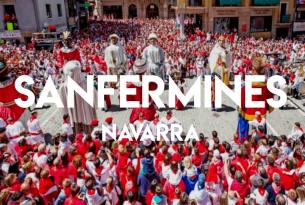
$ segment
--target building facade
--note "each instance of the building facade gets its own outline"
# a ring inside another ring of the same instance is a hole
[[[176,7],[176,11],[178,14],[191,15],[191,16],[195,14],[202,19],[202,28],[207,31],[223,33],[230,32],[238,32],[243,35],[248,35],[256,37],[263,37],[267,38],[272,37],[288,37],[291,33],[291,27],[294,17],[294,12],[296,5],[295,0],[217,0],[203,0],[199,2],[202,6],[199,6],[192,4],[192,0],[187,1],[181,0]]]
[[[151,17],[170,18],[181,15],[191,18],[197,26],[206,31],[217,32],[229,32],[236,31],[244,35],[249,35],[257,37],[285,37],[291,35],[293,32],[293,25],[295,18],[295,11],[298,4],[297,2],[305,2],[302,0],[105,0],[101,1],[98,1],[98,9],[100,14],[105,15],[111,15],[115,18],[131,18],[136,17],[140,18]],[[299,24],[295,27],[303,27],[303,24]]]
[[[111,16],[114,18],[151,18],[158,17],[163,18],[174,17],[174,14],[172,13],[170,1],[166,0],[104,0],[102,1],[97,1],[98,10],[100,15],[105,16]]]
[[[67,20],[64,0],[4,0],[0,0],[0,38],[5,39],[19,39],[30,38],[33,32],[37,32],[41,30],[46,27],[55,28],[58,30],[64,30],[67,24]]]

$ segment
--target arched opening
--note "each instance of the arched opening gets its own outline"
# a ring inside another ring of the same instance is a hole
[[[168,18],[175,18],[176,14],[175,15],[175,11],[172,7],[172,5],[169,5],[168,8]]]
[[[157,5],[153,4],[149,4],[146,9],[146,17],[149,18],[155,18],[159,17],[159,10]]]
[[[135,4],[131,4],[130,6],[129,4],[128,11],[128,18],[137,18],[137,8]]]

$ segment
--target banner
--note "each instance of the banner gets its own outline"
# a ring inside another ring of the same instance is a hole
[[[21,32],[18,30],[14,30],[16,31],[8,31],[0,32],[0,39],[17,39],[22,38]]]
[[[297,0],[297,4],[300,5],[305,5],[305,0]]]
[[[293,31],[296,32],[300,32],[305,31],[305,22],[294,22],[293,27]]]

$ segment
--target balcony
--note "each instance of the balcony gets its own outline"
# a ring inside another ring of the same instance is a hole
[[[273,6],[277,5],[276,6],[280,4],[280,0],[253,0],[252,3],[253,6]]]
[[[227,6],[241,6],[241,0],[216,0],[216,6],[226,7]]]

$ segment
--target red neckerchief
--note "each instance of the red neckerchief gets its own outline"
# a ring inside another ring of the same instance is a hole
[[[95,194],[95,189],[90,189],[87,191],[88,195],[90,195],[91,196]]]
[[[33,115],[30,117],[30,120],[31,122],[35,120],[36,118],[37,120],[37,116]]]
[[[67,120],[64,120],[64,124],[69,124],[70,123],[69,120],[65,119]]]
[[[16,121],[12,121],[8,122],[9,125],[13,125],[15,122]]]
[[[112,184],[111,186],[107,185],[106,184],[106,189],[109,193],[113,190],[114,186]]]
[[[259,116],[256,118],[259,123],[262,121],[262,117],[260,116]]]
[[[233,140],[235,141],[234,142],[239,145],[240,143],[239,139],[237,138]]]
[[[262,196],[264,196],[265,192],[265,189],[263,187],[259,187],[258,190],[259,194]]]
[[[37,152],[38,157],[39,157],[46,154],[45,151],[40,151],[42,152]]]
[[[99,175],[100,175],[103,169],[103,168],[104,167],[100,166],[95,168],[95,172]]]

